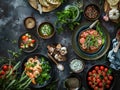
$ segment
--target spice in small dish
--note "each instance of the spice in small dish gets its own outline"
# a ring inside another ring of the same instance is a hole
[[[35,18],[31,17],[27,17],[26,19],[25,17],[24,24],[27,30],[28,29],[33,29],[35,27],[36,23]]]
[[[85,9],[84,13],[85,17],[89,20],[95,20],[99,18],[100,13],[100,9],[98,8],[99,7],[93,4],[88,5]]]

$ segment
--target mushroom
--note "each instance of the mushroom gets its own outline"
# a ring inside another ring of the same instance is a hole
[[[48,48],[48,52],[52,55],[54,52],[55,50],[56,49],[49,45],[46,47]]]
[[[60,54],[62,55],[66,55],[67,53],[67,48],[66,47],[62,47],[60,50]]]
[[[56,48],[57,52],[58,50],[59,52],[62,47],[61,44],[57,44]]]

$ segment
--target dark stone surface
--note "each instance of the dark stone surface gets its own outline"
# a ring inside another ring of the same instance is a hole
[[[55,27],[54,22],[56,18],[55,13],[55,12],[65,7],[68,3],[65,4],[61,6],[57,9],[53,11],[48,13],[44,13],[41,15],[39,15],[39,12],[38,12],[31,7],[27,2],[27,0],[0,0],[0,56],[2,57],[4,56],[9,57],[8,51],[9,49],[12,50],[18,51],[18,49],[19,49],[17,44],[14,45],[10,42],[13,40],[18,40],[19,36],[25,32],[29,31],[24,28],[23,20],[27,17],[31,16],[35,17],[35,18],[37,22],[37,26],[41,23],[45,21],[47,21],[51,22]],[[54,37],[48,40],[44,40],[40,38],[39,37],[36,32],[36,28],[30,32],[33,32],[39,39],[39,45],[38,49],[34,52],[33,53],[38,52],[36,53],[40,53],[46,56],[47,50],[46,46],[49,44],[54,43],[60,43],[64,45],[68,48],[68,54],[67,61],[62,63],[65,67],[65,69],[63,72],[59,72],[55,67],[55,70],[57,78],[59,78],[59,82],[58,85],[57,90],[65,90],[63,87],[63,82],[66,77],[70,75],[71,72],[69,66],[69,62],[74,58],[79,58],[74,52],[73,48],[72,47],[71,40],[73,31],[67,30],[67,29],[62,33],[60,34],[56,33]],[[103,60],[103,58],[95,61],[85,61],[84,59],[85,64],[85,68],[83,72],[79,74],[82,80],[82,86],[87,90],[86,81],[85,79],[87,70],[93,65],[96,64],[108,64],[108,60]],[[103,11],[100,18],[100,20],[103,25],[108,31],[110,34],[111,40],[115,37],[116,29],[117,31],[117,26],[115,23],[109,22],[105,22],[102,20],[102,16],[104,15]],[[112,90],[119,90],[120,86],[120,82],[119,84],[120,78],[119,79],[120,74],[119,71],[116,71],[117,82],[115,82],[115,85]],[[81,23],[92,23],[88,21],[87,21],[82,15],[82,18]],[[89,1],[91,0],[85,0],[84,5],[84,6],[92,2]],[[23,56],[29,55],[30,54],[23,53]],[[96,4],[98,4],[99,0],[93,0],[97,2]],[[69,3],[72,3],[73,1],[74,0],[70,0]],[[101,5],[101,9],[102,11],[102,7]],[[104,55],[103,57],[105,57]]]

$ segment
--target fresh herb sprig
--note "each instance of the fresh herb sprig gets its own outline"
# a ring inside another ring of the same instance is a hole
[[[57,17],[57,20],[55,24],[56,24],[56,27],[59,27],[57,29],[59,33],[63,31],[65,26],[68,26],[70,30],[73,30],[75,26],[81,24],[79,22],[79,15],[77,19],[78,19],[77,21],[76,19],[77,15],[83,11],[81,10],[79,10],[77,6],[71,6],[68,8],[63,10],[56,13]]]
[[[100,22],[98,22],[96,26],[96,29],[101,36],[102,38],[102,44],[106,43],[105,42],[105,37],[102,31],[103,29],[101,25],[100,26]]]

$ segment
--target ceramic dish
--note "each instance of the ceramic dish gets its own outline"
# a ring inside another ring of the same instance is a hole
[[[82,84],[82,82],[80,76],[76,74],[72,73],[72,74],[65,78],[63,85],[64,84],[63,86],[68,90],[79,90],[81,88]]]
[[[86,19],[91,20],[97,20],[100,16],[100,9],[97,5],[93,4],[90,4],[86,6],[84,10],[84,15]]]
[[[57,8],[61,5],[61,2],[60,2],[56,4],[54,4],[48,3],[47,5],[49,6],[46,6],[42,5],[42,12],[49,12]],[[35,9],[37,10],[37,1],[35,0],[28,0],[28,2],[30,5],[31,6]],[[39,2],[40,3],[41,3],[40,0],[38,0]],[[45,0],[45,1],[46,1],[47,0]]]
[[[36,21],[34,17],[28,17],[24,19],[24,25],[26,29],[30,30],[34,28],[35,28],[36,24]]]
[[[108,50],[110,46],[110,38],[109,34],[105,28],[103,27],[102,31],[103,33],[104,39],[105,37],[105,42],[103,46],[102,46],[100,50],[95,53],[90,54],[85,52],[82,50],[81,49],[79,46],[79,42],[78,41],[80,32],[82,32],[82,31],[87,29],[88,28],[90,24],[85,25],[81,26],[78,28],[77,29],[73,34],[72,39],[72,46],[76,54],[82,58],[86,60],[96,60],[102,57]]]
[[[30,65],[28,66],[32,65],[32,68],[34,68],[35,65],[34,66],[31,64],[35,64],[36,63],[29,64],[28,61],[28,60],[32,61],[32,59],[34,59],[33,62],[35,59],[35,57],[38,61],[37,62],[39,61],[42,71],[41,70],[40,74],[37,74],[38,76],[34,78],[34,81],[29,85],[33,88],[42,88],[46,86],[51,82],[53,77],[54,77],[53,71],[53,67],[52,63],[48,58],[43,55],[35,53],[34,53],[30,55],[29,55],[26,57],[25,58],[22,63],[22,72],[24,70],[28,70],[29,71],[28,67],[27,69],[26,66],[26,65]],[[27,71],[25,71],[25,72],[28,76]],[[34,72],[31,71],[33,75],[34,75]],[[47,78],[49,74],[49,78],[47,80]],[[38,65],[35,67],[38,68]],[[35,81],[36,83],[33,82]],[[41,79],[42,77],[42,81]]]
[[[25,52],[28,53],[32,52],[36,50],[38,46],[38,38],[37,40],[36,36],[35,36],[31,33],[27,32],[23,34],[19,37],[18,43],[18,47],[21,49],[23,49],[21,50]],[[29,38],[29,36],[30,36],[30,37]],[[28,44],[29,44],[29,45],[28,46]]]
[[[41,23],[38,27],[37,32],[40,37],[44,39],[48,39],[52,37],[55,33],[54,27],[51,23],[47,22],[45,22]]]
[[[89,89],[90,90],[100,90],[98,89],[103,90],[112,90],[112,86],[113,86],[115,81],[115,77],[113,73],[113,70],[107,66],[105,65],[95,65],[93,66],[87,71],[86,80],[87,85]]]

